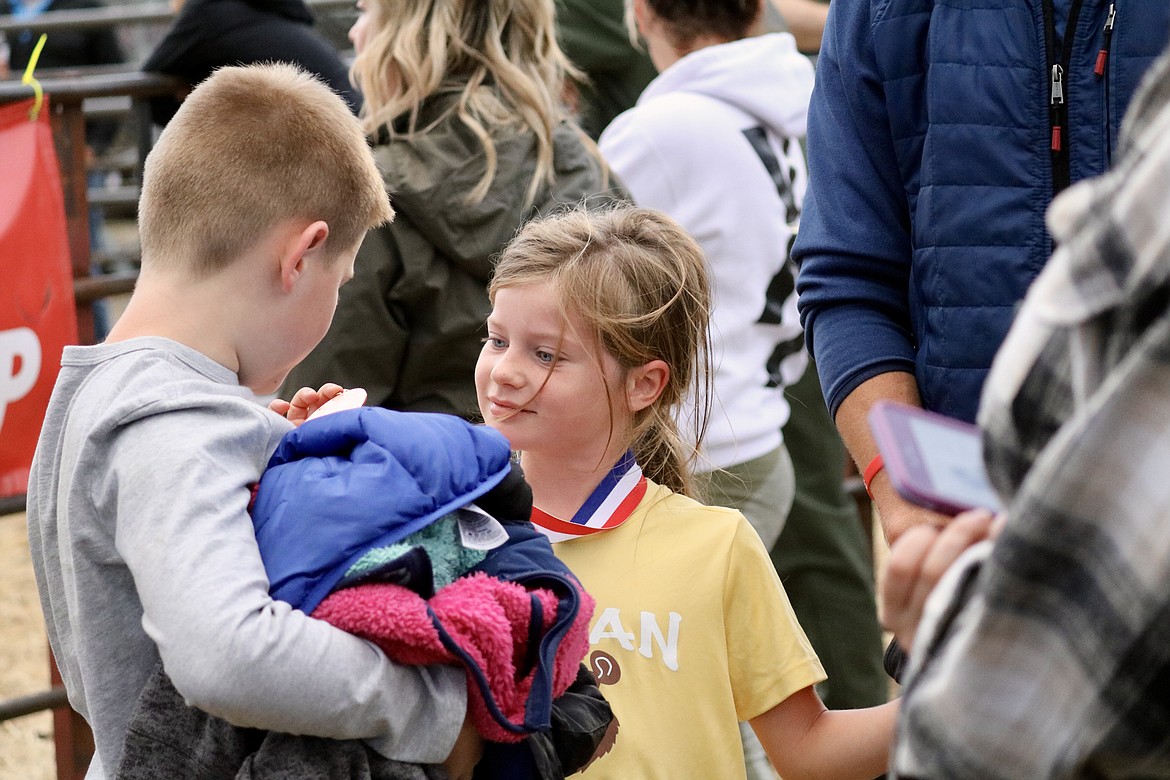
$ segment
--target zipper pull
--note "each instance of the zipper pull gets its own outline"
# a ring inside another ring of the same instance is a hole
[[[1098,53],[1094,69],[1094,73],[1099,77],[1104,75],[1108,56],[1115,19],[1115,4],[1111,3],[1109,7],[1107,18],[1103,30],[1103,43],[1101,48]]]
[[[1058,64],[1053,64],[1051,71],[1050,105],[1055,106],[1064,104],[1063,77],[1063,68]],[[1051,151],[1056,152],[1062,151],[1062,126],[1054,122],[1051,128]]]

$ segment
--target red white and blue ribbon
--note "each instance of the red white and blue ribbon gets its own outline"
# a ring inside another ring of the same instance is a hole
[[[644,496],[647,488],[646,479],[631,450],[627,452],[601,481],[570,521],[561,520],[535,507],[532,511],[532,523],[553,542],[558,542],[578,538],[617,527],[627,520]]]

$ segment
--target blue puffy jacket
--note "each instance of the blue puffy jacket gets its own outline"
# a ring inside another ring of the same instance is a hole
[[[810,186],[793,255],[800,267],[798,287],[802,317],[831,412],[863,381],[890,370],[915,373],[925,407],[967,420],[974,419],[984,378],[1024,293],[1053,250],[1043,215],[1057,188],[1106,170],[1123,113],[1143,72],[1164,47],[1170,30],[1170,2],[1159,0],[834,0],[830,9],[809,116]]]
[[[510,450],[507,440],[496,431],[449,415],[397,413],[375,407],[339,412],[308,421],[282,438],[263,475],[251,510],[259,549],[269,578],[272,596],[310,614],[360,557],[371,549],[396,543],[457,508],[474,501],[500,482],[510,470]]]

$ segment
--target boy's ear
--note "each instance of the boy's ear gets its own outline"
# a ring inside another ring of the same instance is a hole
[[[664,390],[670,378],[670,367],[664,360],[654,360],[632,369],[628,372],[626,392],[630,410],[635,413],[652,405],[660,396]]]
[[[304,271],[305,257],[323,247],[329,234],[329,225],[320,219],[303,227],[292,231],[281,247],[280,264],[282,288],[288,293]]]

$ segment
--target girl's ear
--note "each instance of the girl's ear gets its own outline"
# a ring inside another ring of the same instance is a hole
[[[665,361],[658,359],[632,369],[627,373],[626,388],[627,399],[631,413],[638,412],[650,406],[658,400],[665,388],[670,378],[670,367]]]

